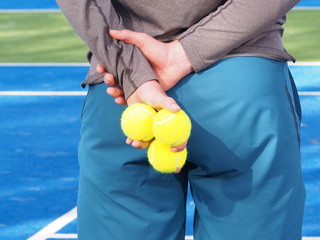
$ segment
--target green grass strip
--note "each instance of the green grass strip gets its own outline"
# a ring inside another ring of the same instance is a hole
[[[292,10],[287,15],[287,23],[284,25],[285,29],[283,40],[286,50],[291,54],[299,61],[320,61],[320,43],[319,45],[320,37],[320,10]]]
[[[87,48],[71,27],[61,12],[38,13],[34,12],[29,13],[0,13],[0,62],[24,62],[28,63],[39,62],[86,62],[86,54]],[[292,54],[298,61],[320,61],[320,47],[319,43],[320,35],[320,10],[295,10],[288,13],[287,23],[285,25],[284,44],[288,52]]]
[[[0,13],[0,45],[1,51],[0,58],[0,62],[81,62],[85,62],[87,48],[68,23],[62,13],[58,12],[50,13],[36,13]]]

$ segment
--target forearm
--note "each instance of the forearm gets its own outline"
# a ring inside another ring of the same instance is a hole
[[[229,0],[222,6],[215,11],[204,18],[198,23],[192,26],[178,38],[190,60],[195,71],[197,72],[203,69],[224,57],[234,49],[269,29],[296,4],[299,0],[271,0],[267,1],[263,0]]]
[[[148,62],[138,49],[135,46],[118,41],[110,37],[109,32],[110,29],[124,29],[120,16],[116,12],[110,0],[56,0],[62,11],[70,23],[89,48],[93,54],[105,67],[108,71],[114,75],[119,84],[124,90],[127,97],[139,86],[145,82],[156,78]]]

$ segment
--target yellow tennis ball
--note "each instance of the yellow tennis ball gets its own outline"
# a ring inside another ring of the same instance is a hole
[[[163,173],[172,173],[176,172],[181,169],[184,165],[186,161],[187,156],[187,152],[186,147],[183,151],[179,152],[173,152],[171,151],[171,147],[167,145],[162,143],[155,139],[150,145],[147,152],[148,156],[148,160],[155,170],[156,170]]]
[[[121,119],[121,127],[125,135],[131,139],[134,140],[148,141],[155,137],[154,136],[152,130],[153,122],[156,112],[153,108],[145,104],[141,103],[131,105],[126,108],[122,114]]]
[[[176,146],[180,145],[185,142],[189,138],[191,130],[191,122],[189,118],[186,113],[182,110],[176,113],[171,112],[166,109],[161,109],[157,114],[154,119],[153,126],[153,132],[156,139],[165,144],[172,146]]]

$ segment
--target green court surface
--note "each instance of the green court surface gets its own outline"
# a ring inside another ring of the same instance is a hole
[[[86,54],[87,48],[71,27],[61,12],[57,11],[27,11],[0,11],[0,87],[0,107],[3,112],[0,115],[0,154],[0,189],[0,240],[26,240],[77,239],[76,220],[76,201],[78,178],[77,147],[80,124],[79,115],[86,92],[78,86],[81,80],[85,77],[88,65],[74,65],[67,67],[71,63],[86,63]],[[319,134],[320,66],[320,10],[293,10],[288,13],[284,36],[284,44],[288,52],[292,54],[300,64],[290,66],[297,83],[304,115],[301,127],[303,168],[308,193],[303,232],[304,240],[320,240],[319,213],[319,161],[320,139]],[[186,240],[192,240],[192,223],[194,204],[189,195],[187,206]],[[49,0],[28,0],[16,0],[8,1],[2,0],[5,6],[22,3],[20,7],[32,3],[38,6]]]
[[[18,13],[0,13],[0,45],[1,47],[0,62],[86,62],[86,48],[84,44],[68,24],[61,12],[51,12],[47,13],[39,12],[20,12]]]
[[[85,62],[86,51],[86,47],[70,26],[61,12],[27,12],[5,13],[0,13],[0,43],[1,49],[0,62]],[[285,26],[284,43],[287,51],[294,55],[297,61],[320,61],[320,47],[318,42],[320,38],[320,10],[292,10],[287,16],[287,22]]]

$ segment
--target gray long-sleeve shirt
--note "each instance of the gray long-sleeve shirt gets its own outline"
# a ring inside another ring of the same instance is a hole
[[[145,82],[157,78],[148,62],[139,50],[134,46],[111,38],[108,33],[109,29],[129,29],[135,31],[147,33],[157,39],[166,42],[178,39],[191,62],[195,72],[199,72],[219,60],[227,57],[238,56],[257,56],[270,58],[282,61],[294,61],[293,57],[286,52],[282,43],[283,25],[285,21],[285,14],[300,0],[183,0],[56,0],[62,11],[73,27],[89,48],[89,58],[91,65],[87,78],[82,84],[94,84],[103,82],[102,76],[96,72],[96,66],[99,62],[104,65],[108,71],[114,75],[128,98],[135,89]]]

